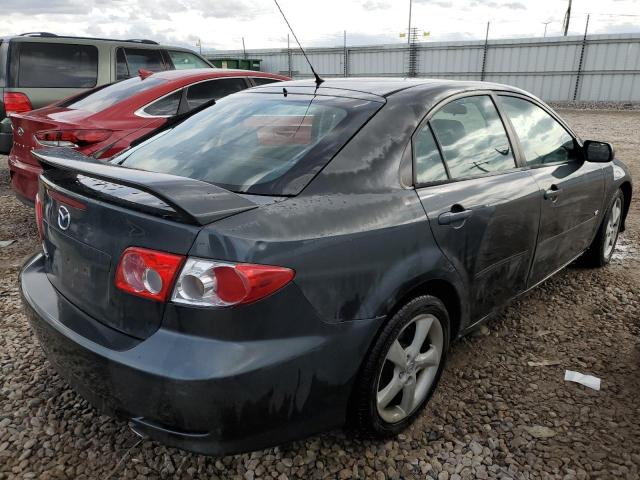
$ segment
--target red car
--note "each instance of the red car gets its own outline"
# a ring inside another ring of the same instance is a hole
[[[37,193],[40,165],[31,155],[32,150],[47,146],[65,146],[74,148],[86,155],[91,155],[96,158],[108,158],[126,148],[135,140],[162,126],[170,117],[187,112],[210,101],[253,86],[289,79],[285,76],[253,71],[219,69],[167,70],[156,73],[141,71],[139,76],[97,88],[43,108],[11,116],[14,142],[8,160],[12,186],[18,198],[32,204]]]

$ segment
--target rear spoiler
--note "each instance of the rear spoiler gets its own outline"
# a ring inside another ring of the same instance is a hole
[[[31,151],[32,155],[39,161],[45,172],[53,170],[66,171],[133,188],[147,193],[167,204],[190,223],[205,225],[241,212],[256,208],[256,204],[239,195],[212,184],[189,178],[161,173],[132,169],[96,160],[69,148],[52,147]]]

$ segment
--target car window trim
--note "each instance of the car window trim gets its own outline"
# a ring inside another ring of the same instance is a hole
[[[181,90],[184,90],[185,94],[187,89],[192,86],[206,82],[224,79],[244,79],[245,83],[246,89],[251,87],[247,81],[247,77],[239,76],[222,76],[220,77],[210,78],[202,80],[177,88],[166,94],[150,102],[134,111],[134,115],[144,118],[169,118],[174,115],[152,115],[144,112],[145,109],[157,102]]]
[[[509,129],[507,128],[493,97],[495,90],[486,90],[472,90],[463,92],[459,92],[444,99],[432,107],[423,118],[412,134],[410,141],[412,145],[412,162],[414,185],[416,189],[425,187],[475,179],[510,173],[527,169],[528,167],[520,165],[514,146],[513,140],[509,134]],[[471,97],[473,96],[488,96],[491,100],[502,123],[514,160],[514,168],[494,172],[490,172],[463,177],[451,178],[447,164],[441,149],[440,143],[432,128],[430,123],[433,116],[441,109],[448,104],[461,98]],[[429,124],[441,156],[449,177],[447,180],[442,180],[431,182],[418,183],[416,180],[416,160],[414,152],[415,137],[425,124]]]
[[[584,144],[581,140],[557,114],[536,99],[516,92],[496,92],[496,103],[500,103],[499,97],[504,96],[508,96],[526,101],[540,108],[559,124],[573,140],[581,150]],[[528,165],[518,137],[514,127],[508,115],[504,111],[504,117],[512,129],[515,142],[517,142],[523,165],[529,169],[537,169],[552,166],[558,166],[571,164],[585,161],[581,154],[579,159],[538,164]]]

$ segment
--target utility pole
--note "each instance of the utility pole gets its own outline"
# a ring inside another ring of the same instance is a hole
[[[408,27],[407,34],[408,42],[408,46],[412,45],[411,44],[411,26],[412,6],[412,0],[409,0],[409,10]]]
[[[481,81],[484,81],[485,77],[486,69],[486,62],[488,47],[488,39],[490,24],[490,22],[487,22],[487,26],[486,31],[484,47],[483,52],[482,68],[481,73]]]
[[[548,22],[542,22],[544,25],[544,33],[543,37],[546,37],[547,29],[548,24],[552,22],[550,21],[546,21]]]
[[[348,77],[348,60],[347,39],[347,35],[346,30],[344,30],[343,43],[343,69],[344,77]]]
[[[244,36],[243,38],[242,36],[242,40],[243,54],[245,60],[247,57],[245,46]]]
[[[290,47],[290,37],[288,33],[287,36],[287,49],[288,69],[288,77],[292,79],[292,53]]]
[[[576,75],[576,79],[574,92],[573,97],[573,101],[577,100],[580,83],[582,71],[584,60],[584,56],[587,42],[588,26],[589,26],[590,14],[588,14],[587,17],[581,50],[580,55],[578,69]]]
[[[570,21],[571,11],[572,0],[569,0],[567,10],[565,14],[563,27],[564,35],[565,36],[567,36]]]

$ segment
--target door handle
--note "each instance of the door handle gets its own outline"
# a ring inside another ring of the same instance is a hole
[[[463,211],[451,212],[446,212],[439,215],[438,220],[439,225],[449,225],[461,222],[472,216],[473,212],[472,210],[461,210]]]
[[[562,191],[557,185],[553,184],[549,189],[544,192],[544,198],[548,200],[553,200],[551,201],[555,202]]]

